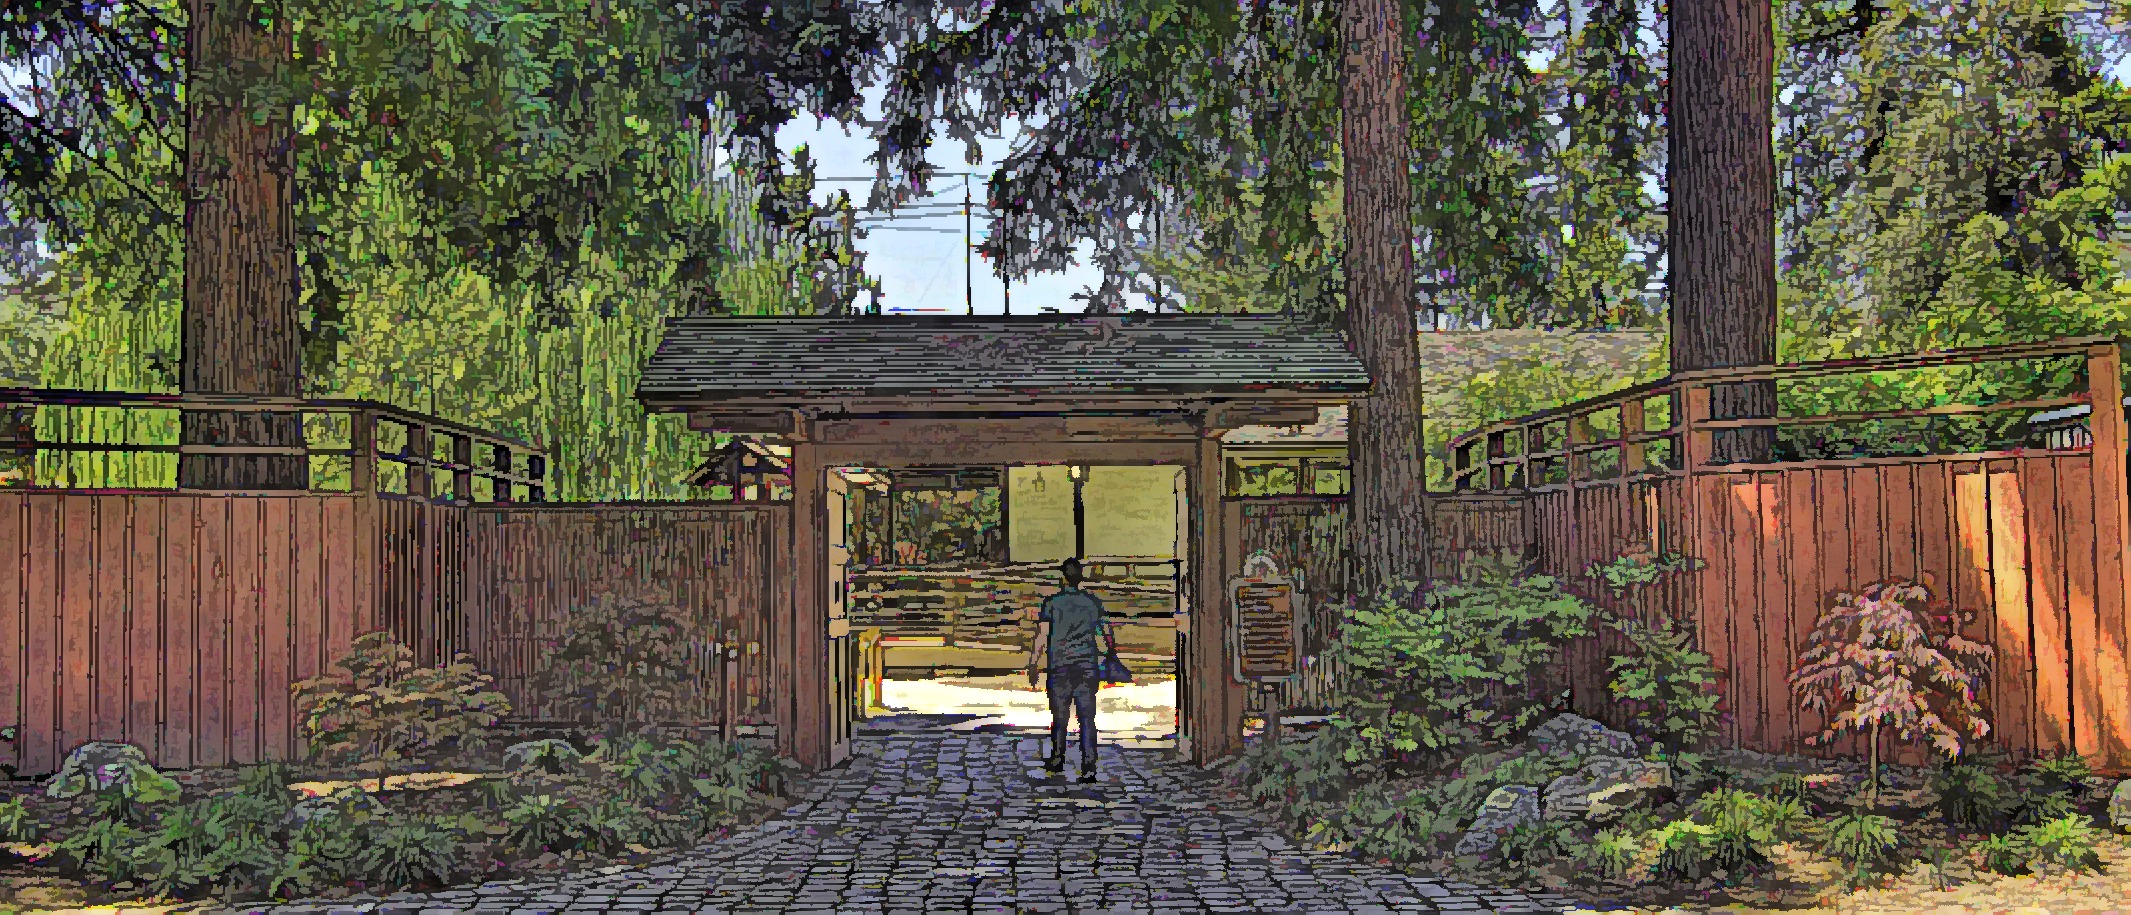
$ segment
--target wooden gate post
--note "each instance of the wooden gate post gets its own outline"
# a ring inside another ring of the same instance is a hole
[[[2094,676],[2074,678],[2073,704],[2093,703],[2096,714],[2090,717],[2075,713],[2072,718],[2099,721],[2098,735],[2074,734],[2080,753],[2101,755],[2106,768],[2131,768],[2131,669],[2131,620],[2124,589],[2131,580],[2131,493],[2127,493],[2127,450],[2131,445],[2124,409],[2123,363],[2120,343],[2112,341],[2089,349],[2086,362],[2092,410],[2090,421],[2097,549],[2096,635],[2093,658],[2075,657],[2074,665],[2093,663]]]

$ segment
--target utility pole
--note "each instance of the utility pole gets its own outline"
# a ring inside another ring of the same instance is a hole
[[[971,210],[971,193],[967,173],[964,177],[965,255],[965,302],[967,314],[974,315],[973,291],[973,226]]]

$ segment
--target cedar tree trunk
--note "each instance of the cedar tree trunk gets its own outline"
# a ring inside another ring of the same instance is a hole
[[[292,112],[284,105],[259,113],[244,101],[244,87],[272,76],[291,56],[291,31],[285,15],[261,24],[250,0],[190,0],[187,75],[186,245],[181,356],[181,390],[188,394],[300,396],[302,392],[293,201]],[[184,453],[179,460],[178,483],[181,488],[271,490],[307,488],[307,459],[299,455],[249,456]],[[187,411],[181,417],[182,444],[301,447],[304,443],[299,413],[251,414]]]
[[[1403,8],[1400,0],[1347,0],[1341,4],[1344,191],[1346,234],[1345,270],[1349,342],[1373,379],[1372,393],[1352,405],[1349,428],[1352,480],[1349,522],[1356,597],[1368,602],[1386,587],[1422,580],[1426,574],[1425,466],[1421,448],[1420,384],[1416,338],[1412,203]]]
[[[1669,95],[1670,243],[1670,364],[1676,372],[1774,363],[1776,354],[1775,181],[1772,102],[1774,40],[1769,0],[1697,0],[1671,6]],[[1776,415],[1775,384],[1763,382],[1719,387],[1711,392],[1712,419],[1763,418]],[[1719,431],[1714,437],[1714,460],[1719,463],[1764,462],[1773,459],[1773,429]]]

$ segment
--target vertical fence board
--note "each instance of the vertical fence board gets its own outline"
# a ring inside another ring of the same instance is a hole
[[[2068,621],[2065,616],[2065,570],[2055,474],[2055,462],[2045,458],[2019,459],[2017,472],[2026,509],[2030,558],[2031,636],[2033,640],[2035,681],[2034,725],[2037,750],[2054,753],[2071,747],[2070,729]]]
[[[59,707],[61,604],[61,495],[37,494],[26,496],[29,554],[26,560],[27,660],[24,670],[25,694],[21,735],[24,772],[45,772],[54,769],[60,749],[61,721]]]
[[[1787,678],[1816,623],[1821,597],[1818,587],[1822,557],[1819,552],[1821,533],[1817,518],[1817,475],[1814,471],[1784,473],[1785,524],[1789,549],[1785,571],[1788,592],[1785,597],[1788,614],[1786,625],[1784,703],[1792,712],[1790,732],[1782,746],[1784,752],[1795,753],[1804,751],[1803,738],[1818,733],[1825,723],[1825,716],[1805,709],[1793,697]]]
[[[232,590],[235,582],[230,533],[232,496],[200,497],[199,542],[201,571],[195,649],[199,658],[197,693],[199,715],[196,725],[195,759],[197,765],[216,766],[227,764],[231,758],[231,711],[229,707],[229,686]]]
[[[259,760],[262,701],[259,689],[262,665],[262,582],[264,545],[261,527],[263,501],[255,499],[230,499],[230,650],[226,658],[227,665],[231,763],[249,763]]]
[[[1776,472],[1755,475],[1759,509],[1758,525],[1763,535],[1759,563],[1759,611],[1756,616],[1755,636],[1759,651],[1760,696],[1766,710],[1758,746],[1770,748],[1787,745],[1796,727],[1785,683],[1789,662],[1790,610],[1786,584],[1787,542],[1794,536],[1810,536],[1809,532],[1788,530],[1784,522],[1787,515],[1783,484],[1786,473]]]
[[[61,495],[61,577],[59,611],[61,615],[58,698],[61,711],[60,723],[67,738],[61,742],[61,752],[92,735],[92,624],[94,615],[96,586],[95,563],[95,497],[86,495]]]
[[[163,500],[164,514],[162,553],[164,620],[167,628],[164,640],[163,755],[155,761],[162,765],[185,768],[193,764],[198,736],[198,632],[200,584],[203,578],[199,560],[200,498],[190,496],[174,496]]]
[[[2064,605],[2069,627],[2067,631],[2072,742],[2074,751],[2086,757],[2102,753],[2100,707],[2104,703],[2097,676],[2099,655],[2094,499],[2091,463],[2070,461],[2057,464],[2066,586]],[[2125,583],[2114,583],[2120,589]]]
[[[294,504],[291,521],[293,601],[291,676],[294,683],[317,677],[324,668],[324,631],[329,617],[328,571],[334,547],[326,520],[327,507],[339,499],[307,499]]]
[[[17,741],[0,742],[0,763],[22,769],[23,734],[27,731],[24,702],[30,671],[27,654],[27,614],[25,562],[29,553],[23,522],[28,504],[22,495],[0,492],[0,720],[18,725]]]
[[[152,761],[163,758],[161,700],[168,683],[164,672],[162,566],[164,499],[148,496],[127,499],[131,535],[125,564],[108,574],[128,579],[130,629],[128,639],[129,662],[121,679],[128,694],[126,741],[142,747]]]
[[[2027,511],[2020,489],[2021,477],[2014,468],[1987,464],[1992,546],[1991,557],[1996,626],[1992,638],[1999,659],[1998,674],[1994,679],[1995,718],[2004,734],[2006,748],[2017,754],[2030,753],[2036,744],[2031,719],[2034,694],[2033,648],[2030,625],[2028,535]]]
[[[305,497],[263,499],[261,588],[259,604],[261,629],[259,693],[260,749],[262,759],[287,759],[292,751],[294,738],[288,685],[293,681],[292,643],[295,617],[304,611],[295,604],[292,563],[299,561],[299,545],[292,540],[295,506],[312,501]]]
[[[1721,611],[1733,684],[1738,696],[1737,732],[1734,738],[1747,746],[1760,746],[1765,728],[1767,709],[1761,689],[1761,654],[1756,639],[1755,623],[1760,611],[1759,544],[1761,540],[1759,493],[1750,474],[1721,476],[1729,551],[1732,562],[1727,564],[1728,599]]]
[[[126,737],[126,714],[130,699],[126,671],[130,669],[128,619],[127,577],[119,571],[129,566],[129,519],[125,496],[95,498],[92,504],[94,542],[90,612],[92,637],[88,683],[92,714],[91,740],[124,741]]]

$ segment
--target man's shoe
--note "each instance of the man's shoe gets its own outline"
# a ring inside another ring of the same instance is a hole
[[[1081,771],[1078,781],[1082,783],[1092,783],[1097,782],[1097,774],[1094,766],[1084,766]]]
[[[1045,762],[1043,768],[1048,772],[1055,774],[1062,773],[1065,767],[1064,759],[1062,755],[1049,757]]]

